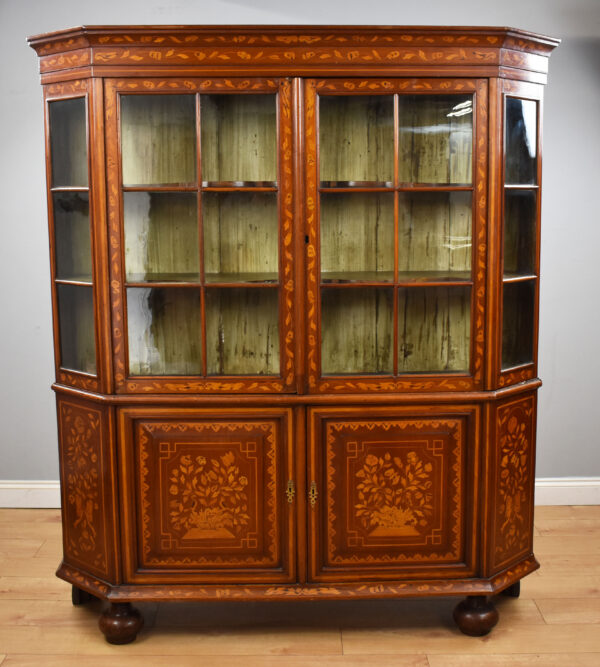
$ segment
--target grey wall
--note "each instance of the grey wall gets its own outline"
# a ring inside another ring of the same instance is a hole
[[[545,384],[540,393],[538,477],[600,476],[600,452],[597,419],[598,401],[595,390],[600,374],[600,357],[597,353],[600,330],[599,276],[600,221],[597,200],[600,183],[600,0],[505,0],[501,2],[426,0],[405,2],[397,0],[240,0],[236,1],[148,0],[0,0],[0,480],[58,478],[55,407],[49,387],[53,378],[49,275],[45,212],[41,91],[35,53],[25,45],[26,36],[82,24],[297,23],[500,25],[518,27],[561,37],[564,41],[551,58],[545,117],[540,372]]]

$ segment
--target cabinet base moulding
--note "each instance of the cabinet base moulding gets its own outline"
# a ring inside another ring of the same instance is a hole
[[[535,484],[535,506],[562,505],[600,505],[600,477],[563,477],[559,478],[537,478]],[[0,508],[36,508],[45,509],[60,508],[60,488],[58,480],[41,481],[31,480],[5,480],[0,482]]]

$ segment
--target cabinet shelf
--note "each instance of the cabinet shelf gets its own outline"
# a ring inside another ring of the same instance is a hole
[[[202,186],[203,190],[210,191],[234,191],[244,191],[248,190],[262,192],[272,192],[277,191],[277,181],[203,181]]]
[[[270,286],[278,282],[279,277],[277,272],[273,272],[255,273],[247,272],[245,273],[206,273],[205,278],[205,283],[210,286],[233,284],[264,284]]]
[[[357,271],[353,272],[321,272],[321,284],[340,286],[350,284],[386,284],[394,283],[402,285],[435,285],[439,284],[448,285],[454,284],[463,285],[472,283],[470,271],[403,271],[398,274],[398,280],[394,281],[394,272]]]

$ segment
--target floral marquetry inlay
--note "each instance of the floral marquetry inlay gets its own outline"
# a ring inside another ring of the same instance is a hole
[[[494,519],[494,545],[492,559],[495,570],[531,550],[531,527],[533,508],[533,458],[534,444],[533,440],[534,418],[534,396],[508,403],[498,409],[497,416],[496,472],[495,476],[496,512]]]

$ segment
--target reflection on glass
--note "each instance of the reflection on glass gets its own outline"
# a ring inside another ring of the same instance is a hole
[[[427,279],[466,279],[470,278],[472,237],[472,192],[437,193],[431,192],[400,192],[399,197],[399,264],[400,280],[408,279],[416,273]]]
[[[468,184],[472,183],[473,99],[472,95],[399,95],[399,182],[410,184]]]
[[[505,133],[506,168],[505,179],[505,184],[537,184],[537,102],[530,100],[524,100],[507,97],[506,102]]]
[[[225,193],[206,192],[203,196],[204,254],[206,282],[248,282],[267,281],[272,282],[278,280],[278,217],[276,193],[245,193],[241,192]]]
[[[323,288],[321,292],[321,366],[323,374],[391,374],[393,370],[393,288]]]
[[[277,182],[277,126],[276,97],[272,95],[247,94],[242,95],[201,95],[201,134],[202,156],[202,178],[204,182]]]
[[[398,369],[399,373],[468,371],[470,358],[470,287],[421,287],[399,289],[399,302]]]
[[[83,187],[88,185],[86,125],[86,103],[84,97],[65,100],[49,102],[49,113],[52,171],[52,187],[71,186]]]
[[[533,362],[534,312],[535,284],[533,280],[524,282],[508,283],[503,284],[503,315],[502,338],[502,369]]]
[[[382,193],[353,193],[349,194],[322,194],[320,210],[321,252],[321,280],[327,282],[342,282],[366,280],[381,281],[392,281],[394,268],[394,199],[392,194]]]
[[[199,281],[199,261],[197,195],[191,193],[125,192],[124,197],[125,256],[127,280],[131,282],[140,281]]]
[[[320,179],[323,185],[369,182],[392,183],[393,175],[394,132],[393,127],[393,96],[373,96],[355,95],[353,96],[321,96],[319,103],[319,143]]]
[[[504,240],[504,278],[514,275],[532,275],[535,271],[536,219],[536,192],[524,190],[505,190]]]
[[[280,366],[279,355],[278,290],[268,288],[215,288],[206,290],[207,371],[209,375],[279,375]]]
[[[55,235],[56,275],[58,279],[85,281],[92,282],[92,263],[89,214],[89,200],[87,192],[60,192],[53,194],[53,204]]]
[[[201,321],[201,311],[200,290],[193,288],[127,288],[128,339],[129,343],[129,370],[131,375],[197,375],[202,373]]]
[[[63,368],[92,374],[96,374],[96,362],[94,324],[93,291],[91,286],[68,285],[58,284],[57,288],[60,344],[60,361]]]
[[[156,94],[154,95],[121,95],[121,143],[123,178],[123,185],[166,184],[183,184],[196,182],[196,154],[195,95],[178,95]]]

